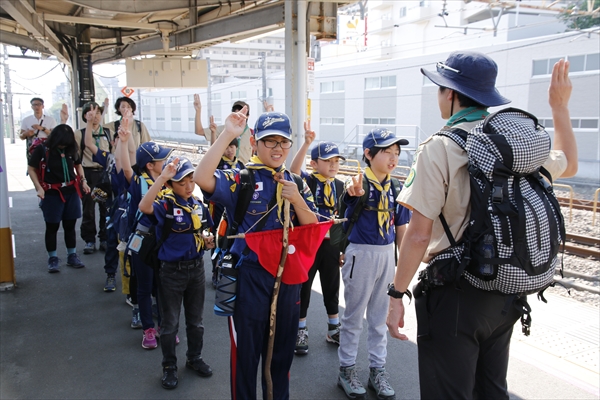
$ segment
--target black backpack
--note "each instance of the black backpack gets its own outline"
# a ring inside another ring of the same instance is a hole
[[[330,230],[330,244],[340,250],[340,252],[344,253],[349,243],[348,238],[353,228],[361,213],[365,208],[373,210],[379,210],[374,208],[365,206],[370,192],[369,182],[365,175],[363,178],[363,189],[364,193],[359,199],[351,215],[346,216],[347,206],[343,200],[343,197],[346,193],[345,189],[338,199],[339,213],[340,218],[348,217],[347,227],[345,230],[342,223],[334,224]],[[391,177],[391,186],[395,200],[403,187],[397,178]],[[392,211],[395,207],[395,202],[390,209],[383,211]]]
[[[562,214],[551,184],[551,176],[542,166],[549,156],[551,142],[548,134],[533,115],[515,108],[508,108],[489,115],[468,133],[459,129],[441,131],[436,134],[449,137],[467,152],[471,191],[469,223],[459,243],[452,237],[444,216],[439,216],[452,246],[430,260],[427,272],[429,280],[434,284],[457,282],[462,274],[475,287],[490,291],[496,290],[506,294],[524,295],[539,292],[539,297],[543,300],[543,290],[553,285],[560,244],[565,240],[565,229]]]

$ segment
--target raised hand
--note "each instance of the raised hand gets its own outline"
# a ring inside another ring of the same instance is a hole
[[[133,114],[131,110],[129,109],[128,109],[124,112],[123,116],[122,125],[124,125],[127,127],[128,127],[132,124],[133,120]]]
[[[88,125],[91,125],[98,111],[98,107],[93,105],[92,105],[89,111],[85,115],[87,122]],[[67,105],[62,105],[65,106]]]
[[[118,135],[121,142],[127,142],[129,138],[130,132],[126,125],[124,124],[122,125],[120,125],[118,131]]]
[[[199,112],[201,111],[201,103],[199,94],[194,94],[194,100],[193,105],[196,111]]]
[[[350,183],[346,188],[346,192],[347,190],[348,195],[355,197],[361,196],[364,194],[363,183],[363,174],[358,174],[360,175],[352,176],[351,179]]]
[[[169,163],[165,165],[161,174],[161,176],[166,179],[164,180],[169,180],[175,176],[177,172],[177,166],[179,163],[179,159],[180,158],[176,157]]]
[[[305,144],[310,145],[314,140],[316,136],[315,132],[312,129],[311,131],[310,120],[304,122],[304,129],[305,133],[304,136]]]
[[[209,128],[211,132],[211,134],[216,135],[217,131],[217,125],[214,120],[214,116],[210,116],[210,121]]]
[[[60,115],[61,123],[66,123],[69,117],[68,108],[67,104],[63,103],[61,108]]]
[[[569,76],[569,62],[561,58],[553,67],[551,80],[549,88],[549,103],[552,109],[553,108],[567,107],[572,91],[572,85]]]
[[[109,99],[107,98],[105,98],[103,104],[104,110],[107,111],[109,106]]]
[[[266,100],[263,100],[263,105],[265,112],[274,112],[274,107],[271,103],[270,105]]]
[[[244,106],[240,111],[236,112],[232,112],[227,118],[224,125],[225,129],[223,133],[228,135],[232,141],[233,138],[241,136],[247,123],[247,106]]]

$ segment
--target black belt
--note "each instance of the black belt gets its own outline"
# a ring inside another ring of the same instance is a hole
[[[101,171],[105,170],[103,169],[105,168],[99,167],[87,167],[83,166],[84,170]]]
[[[196,259],[192,260],[179,261],[177,262],[172,262],[162,261],[162,263],[166,266],[175,267],[178,269],[192,269],[200,265],[202,261],[201,257]]]

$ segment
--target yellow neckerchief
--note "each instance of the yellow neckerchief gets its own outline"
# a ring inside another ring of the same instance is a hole
[[[388,209],[388,193],[391,186],[390,174],[386,175],[383,185],[381,184],[369,166],[365,170],[365,175],[367,179],[380,193],[380,198],[378,206],[378,211],[379,233],[383,239],[386,233],[389,231],[390,223],[390,213],[387,211],[383,211]]]
[[[285,165],[283,164],[276,170],[272,168],[267,166],[262,162],[258,156],[255,155],[254,154],[246,165],[246,169],[251,169],[258,170],[263,169],[271,172],[273,176],[279,172],[284,173],[285,169]],[[278,208],[278,216],[283,225],[282,211],[283,205],[283,201],[282,194],[283,184],[278,182],[276,190],[276,200]]]
[[[334,178],[327,178],[322,175],[318,173],[311,174],[320,182],[324,184],[324,205],[331,208],[335,207],[335,196],[332,189]]]
[[[236,160],[238,159],[234,158],[235,159],[231,160],[224,156],[222,156],[222,161],[230,165],[231,168],[234,168],[236,163]]]
[[[184,204],[179,203],[171,188],[169,188],[162,191],[162,196],[164,200],[171,201],[175,207],[176,206],[184,210],[191,216],[194,233],[195,243],[197,247],[197,251],[199,254],[204,246],[204,242],[202,237],[201,226],[201,218],[195,211],[202,206],[195,202],[191,204],[188,203]]]

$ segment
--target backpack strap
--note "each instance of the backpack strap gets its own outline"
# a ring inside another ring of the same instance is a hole
[[[86,128],[82,128],[81,131],[81,136],[80,149],[81,159],[83,159],[83,154],[85,150],[86,146],[85,144],[85,140]]]
[[[169,236],[172,231],[172,228],[174,224],[173,205],[170,201],[166,200],[165,203],[166,212],[165,219],[161,233],[161,237],[159,241],[158,241],[156,245],[155,250],[159,250],[163,244]]]

